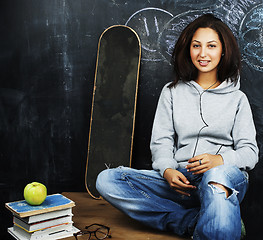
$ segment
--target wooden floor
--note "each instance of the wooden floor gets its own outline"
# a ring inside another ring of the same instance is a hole
[[[131,240],[129,239],[138,240],[182,240],[187,238],[182,238],[170,233],[163,232],[155,230],[151,228],[145,226],[123,214],[123,213],[113,207],[108,203],[104,200],[96,200],[90,197],[88,193],[84,192],[64,192],[63,195],[69,198],[74,201],[76,205],[73,209],[73,215],[74,226],[80,229],[84,229],[84,227],[91,224],[96,223],[102,224],[110,227],[110,231],[112,236],[111,240]],[[68,237],[70,238],[65,238],[65,240],[74,240],[74,237]]]

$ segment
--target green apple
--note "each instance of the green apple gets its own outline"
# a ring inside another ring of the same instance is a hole
[[[47,193],[47,188],[42,184],[37,182],[34,182],[27,184],[25,188],[24,189],[24,197],[27,203],[31,205],[41,205],[44,201],[46,199]]]

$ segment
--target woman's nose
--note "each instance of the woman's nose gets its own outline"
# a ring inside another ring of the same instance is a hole
[[[203,57],[201,58],[206,57],[206,49],[203,47],[202,46],[200,53],[200,57]]]

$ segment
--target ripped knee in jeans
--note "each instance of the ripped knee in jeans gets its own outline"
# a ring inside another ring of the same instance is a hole
[[[221,190],[225,192],[226,196],[227,199],[233,192],[233,191],[233,190],[219,183],[213,182],[212,181],[208,183],[209,185],[212,189],[212,190],[214,194],[215,190]],[[235,190],[234,191],[236,193],[238,193]],[[214,186],[211,186],[212,185]]]

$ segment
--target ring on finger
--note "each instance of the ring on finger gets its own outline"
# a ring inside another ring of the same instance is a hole
[[[199,162],[200,166],[202,164],[200,159]]]

